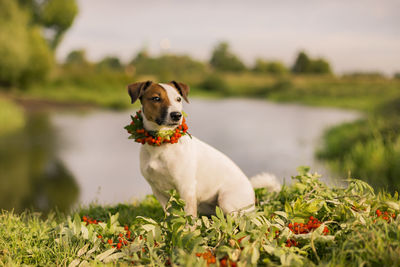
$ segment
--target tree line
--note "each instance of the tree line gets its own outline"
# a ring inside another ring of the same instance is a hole
[[[84,72],[90,70],[93,75],[98,71],[103,72],[107,71],[123,73],[131,76],[136,75],[153,75],[162,80],[173,79],[178,77],[182,79],[204,76],[214,72],[219,73],[227,72],[231,73],[248,72],[271,75],[299,74],[304,75],[310,74],[315,75],[333,75],[331,64],[325,58],[312,58],[304,51],[300,51],[292,65],[288,66],[280,61],[257,58],[252,66],[246,66],[239,56],[234,53],[227,42],[221,42],[215,46],[208,61],[202,62],[194,59],[187,55],[163,54],[156,56],[150,55],[146,49],[139,51],[135,57],[128,63],[122,63],[118,57],[112,56],[107,56],[97,62],[90,62],[87,58],[84,50],[71,51],[63,64],[57,64],[55,60],[55,50],[61,41],[64,34],[71,26],[78,12],[76,0],[0,0],[0,89],[13,87],[26,88],[33,84],[46,81],[52,71],[61,67],[64,72],[71,70]],[[363,75],[361,72],[355,75]],[[374,77],[380,74],[374,73]],[[400,73],[394,76],[399,77]]]
[[[0,0],[0,86],[4,88],[11,87],[23,87],[33,83],[46,80],[50,72],[55,67],[55,62],[54,53],[64,34],[71,25],[78,11],[78,8],[75,0]]]
[[[257,58],[253,66],[247,67],[240,58],[231,51],[228,43],[222,42],[215,47],[208,62],[202,62],[194,59],[187,55],[163,54],[159,56],[151,56],[146,49],[141,50],[129,63],[123,64],[119,58],[114,56],[107,56],[97,62],[90,63],[84,50],[78,50],[72,51],[66,56],[65,65],[74,66],[87,66],[93,64],[99,69],[107,69],[116,71],[120,71],[128,67],[132,67],[137,74],[160,74],[171,73],[178,75],[189,72],[195,72],[204,73],[207,68],[220,72],[242,72],[249,71],[257,73],[262,73],[274,75],[280,75],[289,73],[300,74],[331,74],[333,73],[329,62],[322,58],[312,59],[303,51],[299,52],[293,66],[289,67],[278,61],[270,61],[263,59]]]

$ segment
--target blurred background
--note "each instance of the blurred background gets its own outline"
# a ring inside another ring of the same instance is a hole
[[[0,208],[20,212],[27,208],[44,212],[56,209],[65,213],[76,205],[128,203],[152,192],[139,171],[138,154],[141,146],[133,142],[123,128],[130,120],[129,115],[139,108],[138,104],[131,106],[125,87],[135,81],[151,80],[161,82],[176,80],[191,86],[191,103],[185,106],[190,133],[224,152],[238,164],[249,177],[263,171],[273,172],[287,184],[299,165],[308,165],[332,183],[337,183],[349,177],[365,180],[378,190],[384,188],[392,192],[400,190],[400,15],[399,1],[233,1],[224,0],[214,1],[55,0],[0,0]]]

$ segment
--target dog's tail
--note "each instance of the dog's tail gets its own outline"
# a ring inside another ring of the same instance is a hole
[[[282,186],[281,184],[275,175],[268,173],[263,172],[250,178],[250,181],[254,189],[259,188],[267,188],[269,191],[278,192],[280,191]]]

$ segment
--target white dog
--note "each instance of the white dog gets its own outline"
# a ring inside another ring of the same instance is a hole
[[[155,196],[164,208],[169,198],[167,191],[175,188],[186,203],[185,212],[190,215],[197,216],[197,212],[204,214],[213,214],[217,205],[226,213],[254,210],[255,200],[254,187],[266,187],[275,191],[280,189],[280,184],[272,174],[261,174],[249,180],[237,165],[224,154],[207,144],[192,136],[184,135],[174,144],[163,144],[159,146],[144,144],[141,149],[140,156],[140,166],[142,174],[149,183]],[[159,84],[148,81],[131,84],[127,88],[133,104],[139,98],[142,105],[143,126],[146,130],[154,132],[176,129],[182,122],[182,98],[188,103],[187,96],[190,88],[185,84],[173,81],[167,84]]]

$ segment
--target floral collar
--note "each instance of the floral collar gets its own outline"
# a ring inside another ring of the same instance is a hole
[[[136,112],[135,117],[131,116],[132,122],[128,125],[124,127],[130,135],[129,139],[133,139],[137,142],[143,144],[147,144],[155,146],[160,146],[161,144],[168,143],[172,144],[177,143],[180,138],[185,135],[191,135],[187,131],[188,128],[185,122],[185,118],[183,118],[182,122],[183,123],[176,128],[172,130],[160,131],[148,131],[144,129],[143,122],[143,118],[140,110]]]

